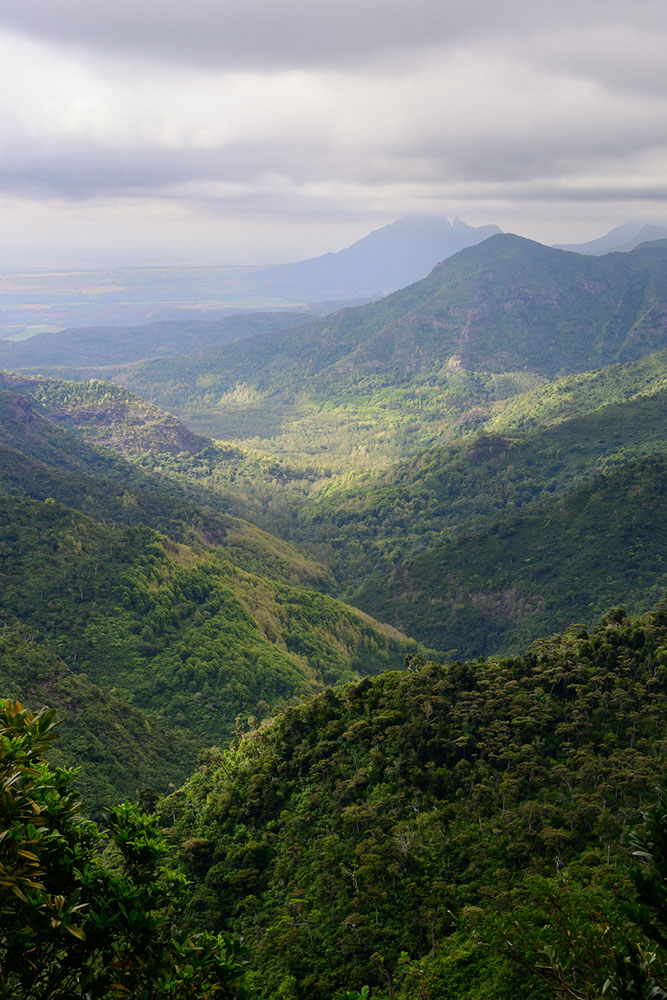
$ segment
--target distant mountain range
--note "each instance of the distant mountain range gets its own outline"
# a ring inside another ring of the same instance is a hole
[[[501,232],[495,224],[473,227],[456,217],[451,223],[446,216],[412,215],[375,230],[343,250],[284,265],[224,265],[193,267],[120,268],[108,271],[72,272],[0,276],[0,336],[20,340],[41,334],[41,345],[60,328],[87,328],[87,340],[109,329],[108,339],[136,339],[126,328],[152,323],[155,333],[164,333],[164,344],[155,346],[154,355],[169,353],[169,343],[177,333],[168,329],[169,322],[186,323],[183,350],[196,350],[192,335],[198,325],[205,339],[204,325],[227,320],[232,313],[298,309],[317,314],[379,298],[425,277],[438,263]],[[591,242],[555,247],[589,255],[631,251],[641,243],[667,238],[667,226],[630,222]],[[136,350],[128,360],[137,360]]]
[[[601,255],[611,252],[628,252],[634,249],[642,243],[667,239],[667,226],[664,226],[634,222],[628,222],[613,229],[608,233],[594,240],[578,244],[566,244],[558,245],[554,248],[590,255]]]

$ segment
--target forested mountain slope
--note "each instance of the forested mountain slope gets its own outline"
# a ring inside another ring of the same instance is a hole
[[[75,676],[85,675],[87,704],[110,697],[131,703],[149,716],[148,726],[165,724],[173,745],[189,747],[189,756],[182,756],[171,778],[182,777],[193,761],[194,743],[226,742],[236,714],[266,714],[272,706],[327,684],[402,664],[405,652],[414,647],[405,637],[328,596],[306,587],[327,587],[331,582],[326,570],[302,557],[295,549],[244,522],[213,509],[198,507],[191,494],[134,467],[114,453],[97,449],[41,418],[26,397],[6,390],[0,393],[0,492],[4,493],[0,521],[0,610],[3,626],[21,634],[24,629],[58,675],[55,657]],[[101,788],[109,790],[115,764],[100,762]],[[14,671],[9,653],[1,659],[6,678],[12,679]],[[174,734],[174,729],[187,729],[189,736]]]
[[[5,496],[2,514],[2,548],[4,571],[0,608],[7,622],[22,622],[96,683],[116,687],[142,708],[163,711],[170,722],[199,732],[202,743],[223,739],[237,713],[253,713],[261,700],[269,705],[322,685],[401,663],[408,644],[404,637],[327,596],[278,583],[242,571],[192,536],[190,544],[176,543],[141,524],[123,527],[100,523],[54,503]]]
[[[476,531],[462,531],[455,539],[431,545],[425,553],[396,566],[387,578],[367,581],[355,595],[355,602],[405,629],[431,647],[455,658],[514,651],[533,639],[565,627],[569,620],[591,623],[609,605],[623,600],[635,611],[645,610],[667,594],[667,455],[632,462],[599,474],[593,481],[558,498],[534,504]]]
[[[334,480],[299,505],[297,518],[283,529],[297,539],[308,541],[312,551],[333,570],[341,585],[357,587],[371,575],[386,576],[398,563],[428,549],[435,542],[497,519],[505,513],[518,513],[532,503],[566,493],[627,462],[655,454],[663,455],[667,448],[667,352],[662,351],[636,363],[563,378],[530,393],[522,394],[504,403],[498,413],[482,423],[480,432],[466,435],[445,446],[424,451],[374,476],[369,472],[350,487]]]
[[[331,439],[348,422],[363,431],[364,420],[395,434],[415,420],[422,422],[421,436],[454,425],[470,407],[532,387],[527,378],[537,380],[636,359],[665,346],[667,335],[667,246],[648,243],[628,254],[591,257],[554,250],[515,236],[497,235],[444,261],[424,280],[367,306],[342,311],[298,329],[251,339],[201,357],[143,364],[115,372],[113,378],[184,418],[196,429],[223,438],[261,437],[288,451],[291,437],[306,450],[337,449]],[[524,382],[518,381],[507,373],[524,373]]]
[[[580,559],[585,561],[582,590],[573,611],[570,584],[560,590],[548,584],[549,572],[541,571],[550,592],[548,617],[526,634],[520,631],[531,616],[527,606],[515,608],[505,621],[506,632],[499,649],[562,626],[574,615],[591,622],[603,607],[624,597],[622,564],[615,571],[616,589],[610,591],[602,543],[590,528],[581,536],[567,526],[557,540],[547,525],[561,521],[548,511],[578,510],[587,498],[604,498],[599,529],[612,539],[632,511],[632,501],[618,485],[626,470],[631,482],[646,476],[645,489],[661,489],[661,469],[667,449],[667,370],[663,351],[636,363],[569,377],[511,400],[483,426],[493,428],[423,453],[376,476],[368,475],[347,489],[334,481],[304,502],[293,520],[283,522],[285,534],[308,543],[309,551],[330,566],[349,599],[442,650],[486,652],[487,616],[501,615],[515,590],[513,578],[523,579],[524,596],[541,602],[545,595],[539,580],[525,577],[554,558],[553,580],[563,580],[558,567]],[[656,567],[666,551],[666,511],[654,505],[655,524],[644,526],[653,539],[642,567],[627,571],[627,597],[636,611],[655,600],[649,593],[659,580],[648,553],[656,551]],[[516,539],[502,550],[507,571],[482,555],[490,543],[488,531]],[[444,616],[456,637],[446,646],[432,638]],[[446,614],[442,606],[444,580],[458,581],[445,603],[453,605]],[[464,559],[466,547],[480,554],[482,569],[476,571],[474,558]],[[497,594],[496,612],[481,596],[484,592]],[[531,527],[544,520],[544,539],[537,539]],[[656,466],[642,461],[652,455],[660,459]],[[533,543],[539,545],[539,552],[527,551]]]
[[[382,371],[402,378],[455,358],[465,368],[498,372],[528,368],[550,377],[561,372],[592,368],[617,360],[631,360],[664,345],[666,334],[667,282],[665,267],[667,245],[649,243],[624,256],[612,254],[596,259],[553,249],[519,237],[499,234],[442,262],[424,279],[375,303],[335,313],[290,334],[283,331],[237,343],[231,352],[204,355],[196,364],[197,369],[212,371],[223,389],[235,380],[250,378],[259,389],[280,387],[298,372],[324,381],[344,378],[353,366],[365,372]],[[138,370],[148,379],[151,372],[147,364]]]
[[[516,919],[525,933],[552,945],[548,899],[553,895],[565,909],[578,897],[579,919],[597,904],[604,908],[610,942],[629,857],[627,829],[639,820],[641,803],[649,801],[664,768],[667,618],[666,608],[632,619],[616,608],[589,634],[579,625],[557,638],[540,641],[518,658],[440,665],[414,661],[412,670],[382,675],[311,698],[247,734],[235,749],[207,754],[198,772],[160,807],[164,822],[175,823],[188,873],[198,887],[190,915],[195,924],[215,921],[245,938],[260,997],[327,1000],[339,989],[371,984],[373,1000],[396,996],[409,1000],[544,997],[544,987],[495,949],[484,949],[485,928],[501,924],[516,939]],[[599,991],[609,970],[601,966]]]

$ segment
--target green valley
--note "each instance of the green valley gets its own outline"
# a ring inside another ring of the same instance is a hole
[[[332,584],[327,571],[260,529],[210,507],[199,507],[186,489],[136,468],[116,454],[96,448],[40,417],[27,398],[5,389],[0,395],[3,508],[0,529],[3,574],[0,583],[0,611],[5,629],[24,635],[44,659],[47,680],[36,687],[14,663],[13,646],[0,659],[12,696],[41,698],[52,689],[58,705],[68,684],[81,704],[82,727],[93,727],[100,701],[132,707],[128,717],[147,732],[159,732],[144,756],[138,741],[136,767],[120,773],[111,756],[99,763],[99,778],[91,780],[96,795],[111,796],[137,788],[135,776],[150,772],[151,753],[160,753],[161,738],[176,747],[153,772],[156,781],[182,779],[195,761],[197,746],[228,741],[237,715],[267,715],[276,705],[327,685],[402,664],[404,654],[417,646],[394,630],[321,592]],[[63,742],[64,760],[88,759],[86,752],[73,756],[81,744],[70,727]],[[100,757],[90,740],[91,760]]]

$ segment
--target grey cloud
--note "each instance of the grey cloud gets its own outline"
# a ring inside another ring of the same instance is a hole
[[[466,46],[478,40],[500,45],[519,37],[529,51],[531,36],[546,39],[558,32],[599,31],[604,25],[621,26],[648,25],[653,34],[667,27],[667,8],[650,0],[636,0],[632,7],[621,0],[562,0],[557,4],[534,0],[455,0],[414,0],[409,5],[400,0],[243,0],[112,0],[4,0],[0,9],[0,25],[34,38],[131,56],[227,69],[263,69],[334,66],[339,67],[439,47]]]
[[[18,135],[15,131],[12,149],[0,160],[0,191],[35,198],[59,198],[79,200],[102,196],[124,196],[156,194],[170,186],[225,173],[225,165],[219,152],[204,154],[185,149],[173,151],[168,155],[154,147],[135,145],[131,149],[87,141],[65,140],[43,140],[39,143],[26,137],[23,144],[16,142]],[[240,167],[231,171],[240,176]]]
[[[372,191],[404,184],[430,191],[461,191],[472,197],[527,199],[661,197],[652,177],[637,185],[600,183],[594,189],[568,178],[601,175],[623,176],[616,142],[596,148],[595,143],[566,152],[561,135],[550,133],[547,125],[543,134],[526,136],[520,143],[509,135],[492,140],[479,134],[455,146],[446,141],[400,150],[376,150],[363,157],[354,150],[344,151],[300,145],[288,148],[274,140],[239,141],[228,148],[200,151],[184,148],[169,151],[146,144],[130,147],[65,139],[37,142],[14,129],[10,152],[0,160],[0,191],[41,199],[83,200],[109,196],[204,201],[215,204],[284,212],[305,201],[321,203],[340,199],[343,187]],[[651,136],[635,137],[634,150],[652,151]],[[217,185],[228,185],[218,194]]]

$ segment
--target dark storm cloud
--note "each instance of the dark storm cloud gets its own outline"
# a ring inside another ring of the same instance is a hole
[[[342,67],[401,54],[401,59],[433,47],[454,48],[484,42],[530,46],[532,37],[544,38],[568,31],[574,38],[609,27],[623,29],[630,24],[644,25],[653,36],[667,25],[667,7],[652,0],[636,0],[631,7],[620,0],[564,0],[549,3],[526,0],[469,0],[465,3],[442,0],[326,0],[187,0],[4,0],[0,8],[0,25],[34,38],[170,62],[231,69],[263,69],[334,66]],[[568,59],[568,51],[556,45],[549,55],[554,62]],[[641,53],[626,52],[626,61],[616,67],[622,72],[629,61],[641,60]],[[585,69],[590,43],[581,55]]]

